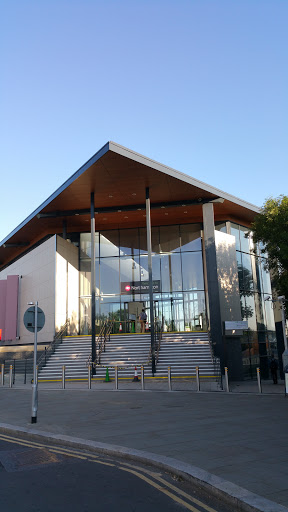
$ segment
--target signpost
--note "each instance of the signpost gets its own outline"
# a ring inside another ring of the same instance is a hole
[[[36,303],[30,302],[29,304],[31,307],[27,309],[24,315],[23,321],[25,326],[27,330],[34,333],[34,350],[33,373],[32,396],[32,404],[31,423],[37,423],[38,397],[38,389],[37,366],[37,333],[44,327],[45,323],[45,317],[44,313],[41,308],[38,307],[38,301],[34,302]]]

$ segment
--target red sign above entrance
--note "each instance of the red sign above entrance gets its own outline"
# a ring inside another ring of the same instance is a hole
[[[137,281],[133,282],[121,282],[121,294],[132,294],[149,293],[149,281]],[[160,280],[154,280],[152,285],[153,287],[153,292],[155,293],[159,293],[160,291]]]

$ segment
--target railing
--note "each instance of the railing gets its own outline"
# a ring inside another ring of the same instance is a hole
[[[58,346],[62,343],[62,340],[63,336],[67,335],[67,331],[69,324],[70,326],[70,322],[68,319],[65,324],[61,327],[60,331],[55,335],[53,340],[46,349],[46,346],[43,352],[39,357],[37,361],[38,369],[39,371],[47,364],[48,360],[55,351]]]
[[[101,353],[106,351],[106,341],[110,340],[110,336],[113,326],[113,322],[111,321],[107,321],[109,322],[105,322],[104,327],[102,334],[98,336],[96,346],[96,358],[94,362],[96,365],[100,365],[101,361]]]
[[[9,374],[10,366],[12,366],[12,381],[15,385],[16,374],[18,376],[23,375],[23,383],[26,384],[27,382],[27,377],[32,376],[33,374],[33,352],[32,355],[26,358],[20,359],[9,359],[1,360],[0,363],[4,365],[4,375]]]
[[[155,323],[155,365],[157,365],[158,361],[161,344],[163,331],[164,323],[164,317],[162,317],[162,321],[161,323],[158,319]]]
[[[113,328],[113,323],[112,321],[108,321],[104,323],[103,323],[100,329],[100,331],[95,341],[96,351],[96,356],[95,361],[92,361],[92,354],[90,354],[86,362],[86,366],[92,365],[92,364],[96,365],[100,365],[100,363],[101,353],[106,350],[106,342],[108,338],[110,341],[110,335]]]
[[[157,365],[160,351],[162,338],[164,323],[164,317],[162,317],[162,322],[158,320],[154,322],[154,340],[155,360],[155,366]],[[152,347],[150,347],[148,358],[148,364],[151,365],[152,363]]]

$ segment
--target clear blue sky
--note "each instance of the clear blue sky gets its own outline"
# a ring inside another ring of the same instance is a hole
[[[112,140],[185,173],[260,206],[269,195],[288,194],[287,150],[288,132],[288,0],[282,0],[104,0],[48,0],[1,0],[0,5],[0,48],[1,56],[0,89],[0,176],[1,182],[0,221],[0,241],[6,236],[106,142]]]

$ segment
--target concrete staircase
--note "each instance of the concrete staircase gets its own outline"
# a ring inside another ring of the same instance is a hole
[[[156,377],[167,376],[167,367],[171,367],[173,376],[186,376],[195,375],[195,367],[199,366],[200,376],[214,377],[214,367],[210,350],[208,333],[200,333],[186,332],[184,333],[164,333],[161,344],[157,366]],[[105,379],[106,367],[110,368],[110,377],[114,377],[114,372],[110,367],[119,366],[118,377],[133,378],[135,365],[140,378],[140,366],[144,366],[146,376],[151,376],[151,364],[148,366],[151,339],[150,333],[144,334],[131,334],[111,335],[106,344],[106,351],[101,353],[100,365],[96,367],[96,378]],[[62,365],[66,366],[66,379],[76,379],[87,378],[88,373],[87,362],[91,352],[91,336],[64,337],[62,342],[51,356],[39,373],[39,381],[62,379]]]
[[[163,333],[157,367],[157,376],[167,375],[167,369],[170,365],[173,376],[185,376],[195,375],[195,367],[199,367],[200,376],[214,376],[215,372],[209,344],[208,332],[195,333],[191,332],[184,332],[182,333]]]
[[[106,344],[106,351],[101,353],[100,366],[96,366],[96,377],[105,378],[106,371],[106,367],[120,366],[119,375],[121,371],[121,377],[133,377],[134,373],[134,368],[137,364],[139,375],[140,375],[140,365],[145,365],[145,370],[149,373],[148,363],[150,347],[150,334],[123,334],[119,335],[111,335],[109,340]],[[66,369],[66,379],[72,378],[75,379],[87,378],[88,372],[87,365],[87,361],[91,353],[91,336],[77,337],[63,337],[63,341],[49,359],[46,366],[42,368],[39,374],[39,381],[61,379],[62,377],[62,366],[65,365]],[[110,373],[113,377],[114,372]],[[122,367],[128,366],[127,369]]]
[[[38,379],[39,381],[61,379],[62,377],[62,366],[65,365],[66,369],[66,378],[87,378],[88,372],[86,364],[89,356],[91,353],[91,336],[77,336],[75,337],[63,337],[62,342],[48,360],[46,365],[40,370]]]

